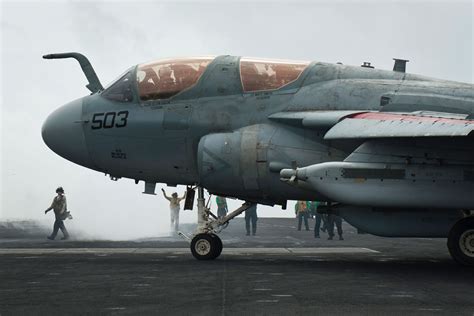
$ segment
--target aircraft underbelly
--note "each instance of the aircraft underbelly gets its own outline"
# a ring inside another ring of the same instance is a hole
[[[362,207],[347,205],[339,205],[337,208],[338,214],[344,218],[348,223],[362,231],[379,236],[390,237],[447,237],[452,226],[460,219],[464,217],[463,211],[448,209],[431,209],[427,208],[421,209],[404,209],[384,208]]]

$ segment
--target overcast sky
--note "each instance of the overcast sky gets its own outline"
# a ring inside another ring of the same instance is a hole
[[[66,161],[47,148],[41,137],[41,126],[48,114],[69,101],[88,94],[85,78],[76,62],[71,60],[46,61],[40,57],[47,53],[78,51],[89,57],[103,84],[108,83],[132,65],[162,57],[229,54],[257,57],[312,60],[358,65],[368,60],[377,68],[392,69],[392,57],[409,59],[408,72],[457,81],[473,82],[473,1],[456,2],[372,1],[287,2],[144,2],[58,2],[1,1],[1,138],[0,146],[1,200],[0,219],[36,219],[52,225],[52,215],[45,216],[43,211],[51,203],[56,186],[65,187],[70,209],[76,217],[70,224],[70,229],[91,237],[110,238],[132,238],[157,236],[166,232],[169,225],[169,212],[167,204],[160,196],[143,196],[143,184],[136,185],[129,178],[113,182],[101,174]],[[280,207],[260,207],[260,216],[293,216],[293,210],[282,211]],[[185,222],[195,221],[196,214],[186,211],[182,217]]]

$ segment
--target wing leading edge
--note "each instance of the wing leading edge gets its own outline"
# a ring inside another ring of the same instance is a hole
[[[324,139],[328,140],[349,139],[359,139],[409,137],[436,137],[459,136],[470,136],[474,135],[474,120],[467,119],[467,115],[452,113],[430,112],[425,111],[408,113],[400,112],[359,111],[355,110],[353,111],[313,111],[281,112],[271,115],[269,119],[285,124],[311,129],[322,130],[326,131]]]
[[[473,135],[474,127],[474,121],[459,117],[454,113],[451,118],[441,114],[437,116],[415,113],[398,113],[376,112],[367,112],[363,113],[357,113],[346,117],[335,125],[325,134],[324,138],[328,140],[343,139],[391,138],[394,137],[432,137],[455,136],[466,136]]]

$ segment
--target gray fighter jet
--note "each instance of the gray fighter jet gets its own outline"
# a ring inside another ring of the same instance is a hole
[[[393,71],[379,70],[364,62],[362,67],[313,62],[258,59],[230,56],[181,58],[155,61],[134,66],[104,89],[87,58],[78,53],[46,54],[45,59],[74,58],[79,62],[87,78],[91,94],[60,107],[47,118],[42,129],[43,140],[57,154],[80,165],[110,175],[111,179],[127,178],[145,182],[145,193],[154,193],[156,183],[196,186],[198,195],[198,228],[191,241],[191,250],[196,259],[214,259],[221,253],[222,243],[217,234],[229,221],[255,203],[286,206],[287,200],[315,200],[335,203],[329,212],[336,212],[352,225],[371,234],[392,237],[447,237],[450,254],[459,263],[473,265],[474,260],[474,169],[474,92],[472,84],[441,80],[405,73],[406,60],[396,59]],[[216,219],[204,203],[204,188],[214,194],[242,199],[247,202],[223,218]],[[187,204],[192,204],[193,194],[189,194]]]

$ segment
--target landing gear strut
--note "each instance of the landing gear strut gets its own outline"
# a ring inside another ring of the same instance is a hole
[[[197,201],[198,209],[198,227],[196,233],[191,242],[191,251],[194,257],[199,260],[211,260],[216,258],[221,254],[223,247],[222,240],[215,234],[219,232],[228,224],[228,222],[252,206],[252,203],[244,203],[241,207],[222,218],[217,218],[211,215],[210,209],[205,206],[204,194],[204,190],[202,187],[198,187],[198,197]]]
[[[450,253],[454,260],[461,264],[466,265],[474,266],[474,216],[472,216],[463,218],[456,223],[449,232],[447,245]]]

